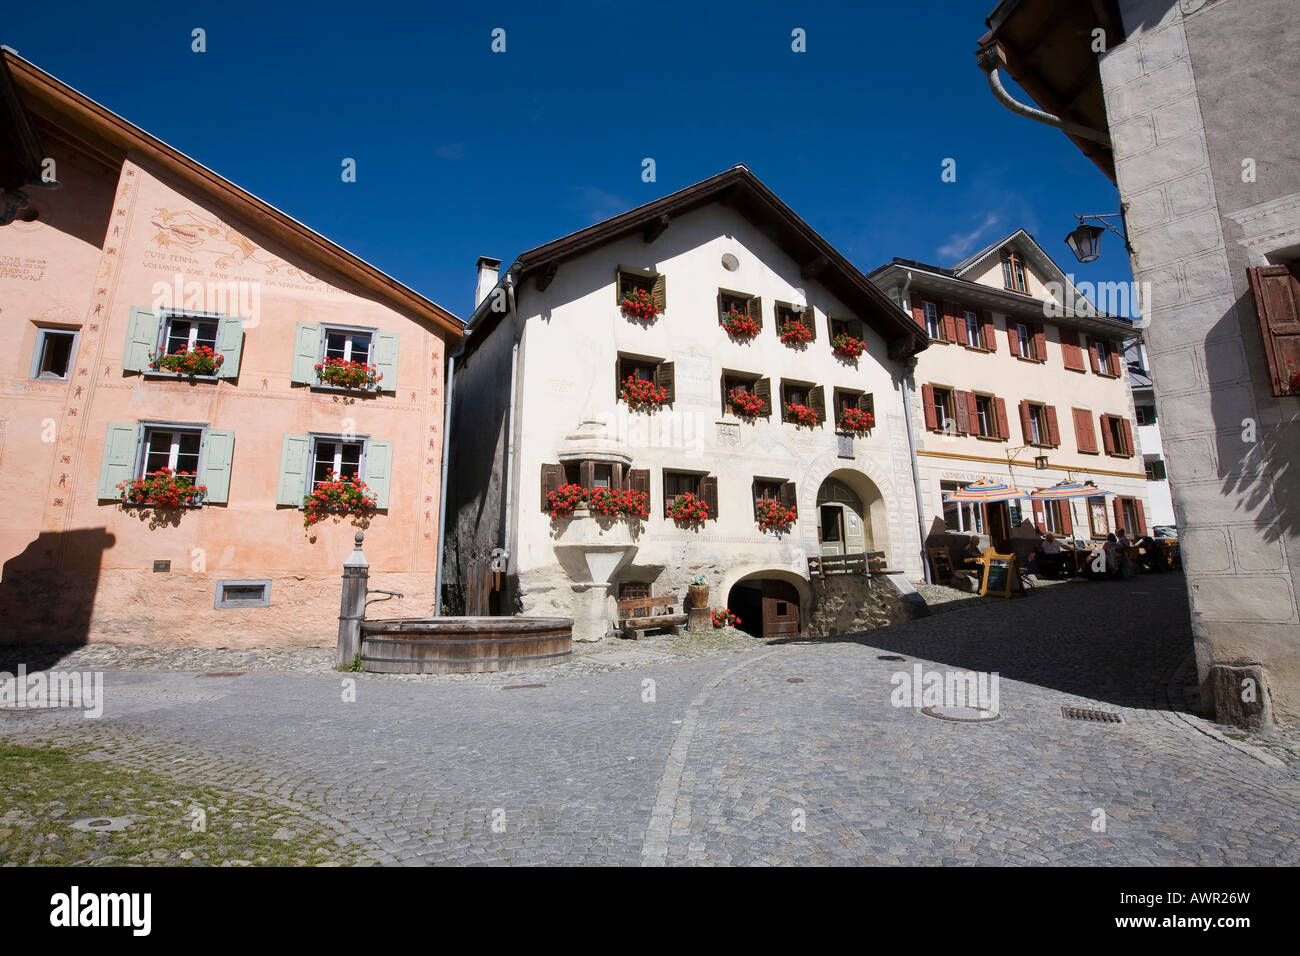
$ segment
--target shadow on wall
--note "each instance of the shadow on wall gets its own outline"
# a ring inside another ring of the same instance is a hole
[[[1276,541],[1295,534],[1300,526],[1300,480],[1295,463],[1300,445],[1293,422],[1267,424],[1257,418],[1242,421],[1240,391],[1234,399],[1234,382],[1242,381],[1241,388],[1256,388],[1253,397],[1260,410],[1275,402],[1268,390],[1266,377],[1249,378],[1249,369],[1267,369],[1253,296],[1248,291],[1238,299],[1233,311],[1220,318],[1206,338],[1239,337],[1246,353],[1247,369],[1245,380],[1234,359],[1216,359],[1216,351],[1207,345],[1205,352],[1211,401],[1211,411],[1220,491],[1225,498],[1225,520],[1240,517],[1226,511],[1235,498],[1237,510],[1254,516],[1255,526],[1268,541]],[[1286,407],[1284,398],[1283,414],[1294,410]]]
[[[43,532],[23,552],[4,563],[0,583],[0,645],[37,644],[46,645],[35,661],[29,653],[21,658],[29,669],[52,666],[65,651],[87,645],[104,552],[114,544],[115,537],[102,528],[58,532]],[[17,648],[0,649],[0,670],[13,670],[8,665]]]

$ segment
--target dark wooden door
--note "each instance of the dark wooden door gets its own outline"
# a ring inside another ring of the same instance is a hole
[[[800,634],[800,621],[798,593],[794,586],[787,582],[776,580],[766,580],[762,582],[763,638],[786,636],[794,636]]]

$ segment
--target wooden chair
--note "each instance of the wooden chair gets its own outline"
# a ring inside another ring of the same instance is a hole
[[[682,607],[676,594],[654,597],[617,599],[618,618],[614,626],[621,637],[640,640],[648,631],[670,629],[675,634],[680,634],[682,626],[686,624],[689,615],[673,609]]]

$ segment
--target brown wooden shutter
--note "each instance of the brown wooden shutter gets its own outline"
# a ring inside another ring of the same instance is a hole
[[[816,341],[816,328],[815,315],[812,305],[807,305],[802,312],[796,313],[796,321],[807,329],[812,333],[812,340]]]
[[[654,384],[667,390],[667,402],[672,403],[675,399],[675,385],[674,362],[664,362],[655,367],[654,374]]]
[[[771,398],[771,386],[770,379],[765,377],[757,380],[753,386],[753,394],[764,402],[764,410],[763,414],[770,416],[772,407]]]
[[[1131,422],[1126,418],[1122,418],[1121,424],[1124,437],[1125,447],[1123,450],[1124,455],[1131,458],[1135,452],[1135,447],[1133,439]]]
[[[1009,424],[1005,400],[999,397],[994,397],[995,412],[997,420],[998,437],[1004,439],[1010,439]]]
[[[1056,502],[1059,512],[1061,529],[1063,534],[1068,535],[1073,535],[1073,527],[1071,511],[1072,505],[1072,499],[1067,499]]]
[[[817,413],[819,421],[826,421],[824,394],[824,386],[816,386],[809,389],[808,395],[810,407]]]
[[[1070,330],[1061,329],[1060,331],[1063,360],[1065,367],[1072,370],[1085,371],[1085,367],[1082,356],[1077,332]]]
[[[787,481],[782,483],[780,490],[780,500],[783,506],[794,509],[797,508],[797,503],[796,486],[794,482]]]
[[[1118,378],[1121,374],[1119,343],[1111,343],[1108,349],[1107,361],[1109,374]]]
[[[983,347],[992,352],[997,352],[996,335],[996,329],[992,313],[987,310],[983,310],[980,314],[982,330]]]
[[[1143,506],[1141,500],[1134,498],[1134,507],[1138,525],[1137,534],[1143,536],[1147,535],[1147,529]]]
[[[972,397],[967,391],[954,391],[954,414],[956,431],[961,434],[966,434],[969,430],[970,417],[969,407]]]
[[[935,402],[934,389],[932,385],[926,384],[922,386],[922,398],[925,428],[933,430],[938,428]]]
[[[631,490],[644,492],[649,495],[650,489],[650,473],[649,469],[630,469],[628,472],[628,484]]]
[[[1108,454],[1113,454],[1115,450],[1112,434],[1109,425],[1109,416],[1102,414],[1099,417],[1099,424],[1102,436],[1104,451]]]
[[[761,327],[762,323],[762,306],[761,297],[756,296],[747,300],[746,307],[747,315],[756,321]]]
[[[924,302],[919,299],[914,299],[911,310],[914,319],[920,328],[925,329]]]
[[[1019,357],[1019,339],[1017,331],[1017,324],[1014,317],[1008,316],[1007,323],[1008,344],[1011,353],[1013,357]]]
[[[944,301],[943,308],[942,324],[945,340],[949,342],[955,342],[957,339],[956,324],[956,318],[954,312],[955,306],[953,302]]]
[[[1091,414],[1087,409],[1072,409],[1078,452],[1097,453],[1096,435],[1093,426]]]
[[[541,509],[545,512],[550,512],[550,503],[548,499],[548,494],[559,489],[560,485],[564,483],[564,469],[562,465],[542,463],[541,468]]]
[[[718,512],[718,495],[717,478],[713,476],[705,476],[700,479],[699,488],[699,493],[708,508],[710,519],[716,519]]]
[[[580,462],[579,471],[579,484],[586,489],[591,489],[594,484],[594,461],[585,460]]]
[[[956,339],[957,343],[963,345],[970,345],[964,312],[958,309],[955,319]]]
[[[1246,269],[1255,302],[1274,395],[1293,394],[1298,391],[1290,388],[1291,371],[1300,373],[1300,283],[1293,266],[1271,265]]]
[[[1032,415],[1029,402],[1022,400],[1018,407],[1023,440],[1027,444],[1033,443],[1032,420]]]
[[[1089,365],[1093,373],[1100,374],[1101,370],[1094,345],[1094,340],[1090,337],[1085,336],[1084,341],[1089,357]]]
[[[1045,328],[1040,324],[1032,326],[1032,344],[1033,354],[1036,359],[1040,361],[1046,361],[1047,357]]]
[[[968,400],[967,404],[969,420],[968,431],[970,434],[981,435],[979,416],[978,397],[973,393],[968,393]]]
[[[1113,501],[1114,525],[1113,527],[1116,532],[1124,527],[1123,502],[1123,498],[1116,496]]]
[[[666,277],[662,274],[655,277],[652,288],[652,296],[655,302],[657,308],[662,314],[666,309]]]
[[[1048,444],[1055,446],[1061,445],[1057,413],[1054,405],[1047,405],[1045,408],[1047,424],[1048,438]]]

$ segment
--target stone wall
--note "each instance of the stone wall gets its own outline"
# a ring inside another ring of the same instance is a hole
[[[901,595],[885,577],[880,575],[868,578],[853,574],[844,574],[812,579],[814,603],[805,631],[808,635],[828,637],[875,629],[910,620],[913,614]]]

